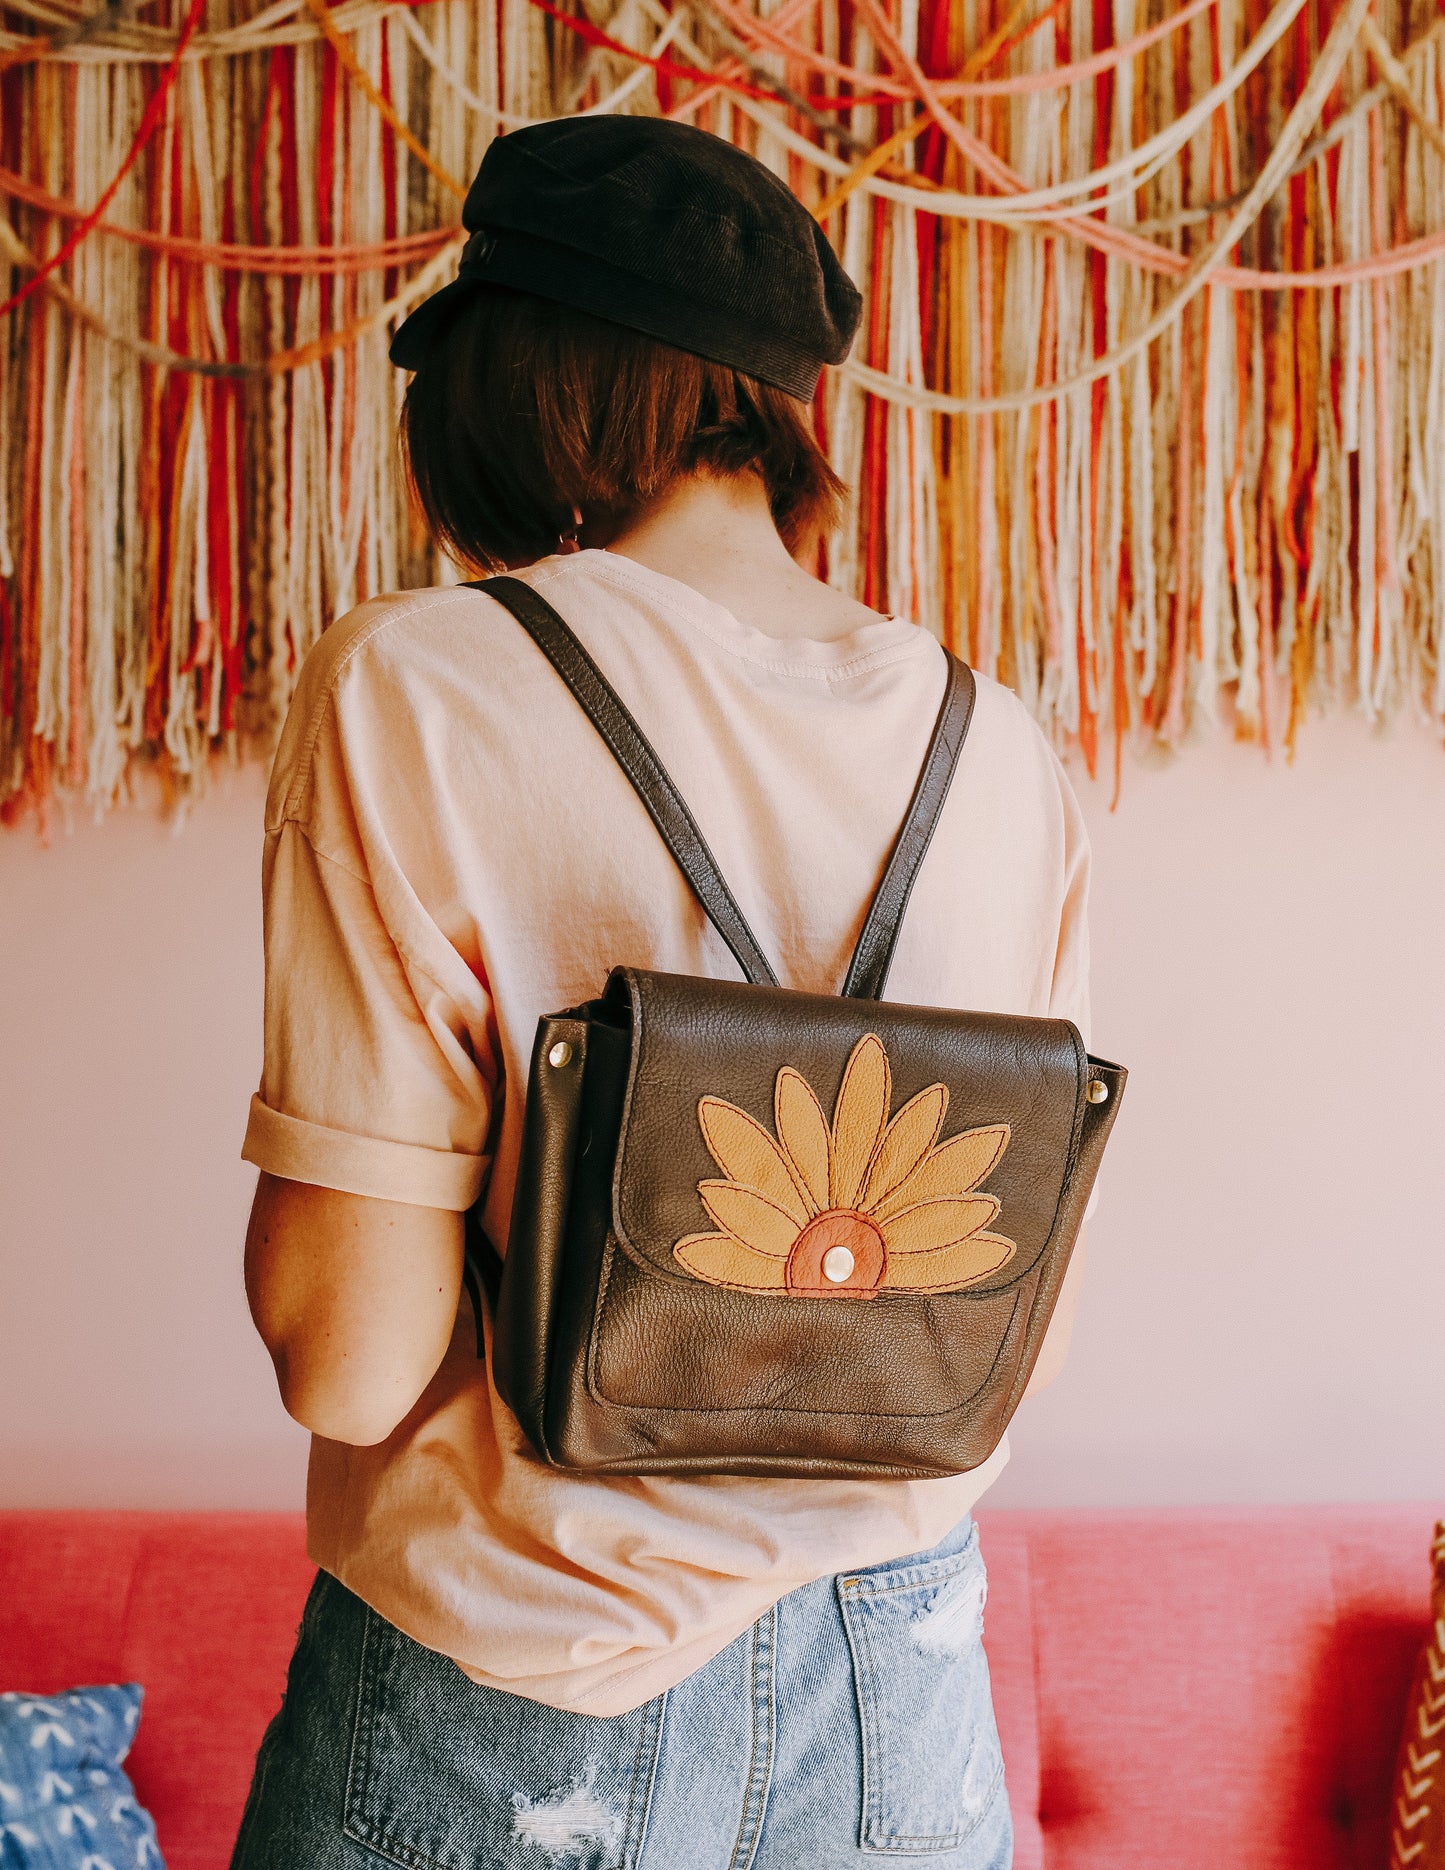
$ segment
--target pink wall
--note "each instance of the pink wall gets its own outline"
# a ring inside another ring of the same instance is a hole
[[[1096,1046],[1132,1068],[1131,1095],[1110,1159],[1073,1357],[1061,1381],[1020,1416],[1001,1504],[1445,1497],[1440,1381],[1445,1292],[1440,1190],[1445,1130],[1445,754],[1421,735],[1374,739],[1356,722],[1310,728],[1296,766],[1271,768],[1221,739],[1168,764],[1132,766],[1117,815],[1102,789],[1083,788],[1095,840]],[[258,774],[226,778],[178,837],[142,811],[81,827],[46,853],[24,832],[0,845],[0,1504],[265,1505],[299,1501],[305,1440],[282,1416],[243,1310],[239,1249],[252,1174],[236,1156],[259,1055]]]
[[[0,1504],[291,1505],[300,1501],[307,1439],[278,1408],[266,1354],[251,1332],[240,1281],[241,1243],[254,1172],[237,1155],[260,1060],[259,840],[264,776],[254,771],[227,774],[178,836],[147,809],[118,813],[102,828],[85,823],[44,851],[29,833],[0,836],[0,1397]]]

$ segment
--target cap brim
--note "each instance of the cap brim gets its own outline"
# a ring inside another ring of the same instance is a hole
[[[840,339],[831,356],[787,333],[751,323],[734,310],[697,299],[673,285],[621,268],[581,250],[509,229],[493,237],[484,260],[420,304],[395,332],[389,355],[394,365],[411,371],[420,368],[450,318],[469,294],[484,286],[501,286],[568,306],[756,377],[808,403],[814,399],[822,366],[846,356],[852,335]],[[850,291],[857,291],[839,270]]]
[[[444,324],[460,303],[484,282],[460,276],[421,302],[403,321],[394,333],[389,350],[390,361],[395,366],[410,371],[418,369],[439,335]]]
[[[581,250],[508,229],[493,241],[483,267],[465,273],[423,303],[398,328],[389,351],[393,364],[408,370],[418,369],[466,292],[479,286],[500,286],[565,305],[756,377],[806,402],[812,402],[824,362],[840,360],[849,346],[843,342],[832,359],[785,333],[751,324],[734,311],[697,299],[673,286],[615,266]]]

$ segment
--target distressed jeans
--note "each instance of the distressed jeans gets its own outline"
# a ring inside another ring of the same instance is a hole
[[[1013,1839],[981,1635],[986,1576],[972,1523],[967,1520],[931,1552],[826,1579],[793,1591],[703,1667],[665,1694],[622,1716],[582,1717],[473,1683],[451,1661],[411,1641],[325,1573],[318,1576],[305,1613],[282,1707],[263,1740],[231,1870],[535,1870],[846,1870],[903,1861],[933,1870],[1009,1870]]]

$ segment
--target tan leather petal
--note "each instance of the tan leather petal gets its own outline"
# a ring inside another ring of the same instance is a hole
[[[726,1234],[701,1234],[687,1237],[677,1243],[674,1249],[675,1258],[691,1274],[710,1283],[742,1290],[784,1290],[786,1283],[786,1262],[760,1254]]]
[[[880,1224],[889,1258],[933,1251],[961,1241],[987,1226],[999,1214],[1001,1203],[991,1195],[970,1194],[957,1198],[946,1198],[923,1202],[903,1210]]]
[[[853,1208],[886,1124],[891,1091],[891,1074],[885,1050],[875,1034],[861,1038],[850,1055],[835,1108],[832,1138],[831,1206]]]
[[[828,1125],[814,1092],[802,1075],[789,1066],[779,1071],[775,1087],[775,1125],[778,1138],[814,1214],[829,1206],[831,1141]]]
[[[882,1220],[924,1200],[967,1194],[987,1177],[1007,1150],[1011,1134],[1009,1125],[999,1124],[960,1133],[935,1149],[921,1164],[880,1203],[874,1218]]]
[[[792,1214],[752,1189],[731,1181],[708,1180],[699,1184],[698,1192],[705,1208],[716,1224],[744,1245],[773,1258],[786,1259],[798,1237],[801,1228]]]
[[[704,1097],[698,1104],[699,1123],[710,1153],[728,1179],[757,1191],[792,1216],[800,1229],[811,1217],[782,1152],[767,1131],[747,1113],[720,1098]]]
[[[877,1151],[858,1208],[868,1213],[919,1167],[935,1143],[943,1125],[949,1094],[944,1085],[935,1083],[906,1103],[889,1124]]]
[[[921,1292],[945,1292],[958,1290],[988,1276],[1003,1266],[1016,1252],[1016,1243],[998,1235],[982,1231],[968,1239],[937,1250],[889,1258],[881,1284],[885,1287]]]

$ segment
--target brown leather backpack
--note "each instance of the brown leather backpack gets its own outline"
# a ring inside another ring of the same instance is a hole
[[[1064,1020],[902,1006],[880,1000],[901,921],[964,743],[975,697],[972,672],[950,655],[947,688],[919,782],[838,997],[781,989],[685,805],[638,727],[562,618],[524,582],[498,577],[477,585],[513,613],[570,688],[627,774],[704,909],[744,971],[741,983],[617,967],[599,999],[541,1020],[533,1052],[506,1262],[485,1241],[477,1206],[469,1227],[469,1283],[481,1328],[480,1282],[493,1300],[492,1357],[496,1384],[540,1458],[559,1468],[620,1474],[738,1474],[829,1477],[923,1477],[965,1472],[990,1456],[1019,1402],[1044,1338],[1126,1079],[1123,1068],[1088,1056],[1076,1027]]]

